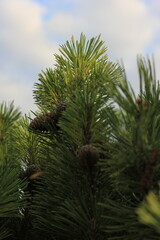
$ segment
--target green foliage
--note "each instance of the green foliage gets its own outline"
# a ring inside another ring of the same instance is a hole
[[[41,146],[41,141],[42,141],[38,136],[34,134],[30,131],[28,131],[30,120],[29,122],[29,117],[26,116],[18,120],[16,124],[16,129],[14,130],[15,144],[15,151],[18,152],[18,156],[17,158],[22,166],[26,168],[26,167],[31,165],[36,164],[40,165],[41,157],[42,159]]]
[[[159,226],[160,220],[160,202],[157,196],[152,192],[150,192],[147,196],[145,200],[141,203],[139,209],[138,207],[137,211],[136,211],[139,217],[139,221],[142,222],[142,223],[152,227],[154,229],[159,233],[160,233],[160,224]]]
[[[0,234],[0,240],[1,240],[5,239],[11,235],[4,227],[5,226],[1,226],[0,228],[0,232],[1,236]]]
[[[5,162],[6,164],[11,161],[14,166],[17,155],[15,151],[14,150],[14,136],[13,129],[15,129],[15,124],[19,117],[20,117],[20,113],[19,109],[14,109],[14,107],[13,102],[7,105],[4,101],[3,103],[0,104],[0,164],[4,163]]]
[[[108,115],[111,120],[113,138],[115,139],[112,156],[108,163],[104,163],[105,168],[113,179],[115,185],[117,185],[119,191],[125,191],[137,193],[141,199],[146,191],[153,186],[157,188],[158,186],[159,170],[158,172],[159,166],[158,159],[160,146],[159,145],[159,128],[158,121],[160,114],[160,109],[159,107],[160,101],[159,97],[160,93],[160,89],[155,80],[151,75],[149,68],[151,64],[149,60],[148,65],[141,59],[140,58],[138,63],[140,74],[140,92],[136,98],[126,79],[117,86],[117,91],[114,98],[119,107],[118,113],[114,110],[108,112]],[[142,83],[144,86],[142,89]]]
[[[138,60],[138,65],[140,80],[140,93],[136,96],[126,78],[117,85],[117,89],[113,97],[118,107],[118,111],[114,109],[109,110],[107,114],[110,120],[111,128],[111,132],[113,139],[113,143],[110,148],[111,154],[107,162],[105,159],[100,163],[103,170],[109,178],[112,185],[115,196],[108,200],[107,204],[101,203],[108,211],[104,218],[109,220],[105,227],[103,229],[112,235],[108,239],[158,239],[159,235],[149,228],[145,227],[139,223],[136,214],[136,209],[145,197],[149,190],[159,191],[159,151],[160,147],[159,130],[160,100],[160,88],[155,79],[154,72],[154,64],[151,68],[151,61],[140,58]],[[123,218],[123,222],[119,220]]]
[[[18,177],[19,171],[15,166],[11,168],[10,166],[2,166],[0,170],[1,181],[0,192],[0,225],[4,227],[1,227],[0,238],[1,239],[2,235],[5,239],[8,235],[12,235],[12,231],[11,231],[9,222],[14,221],[14,219],[18,218],[22,218],[22,210],[24,206],[25,201],[25,197],[23,192],[25,187],[26,187],[26,183],[21,181]]]
[[[0,169],[1,175],[0,197],[0,218],[9,217],[14,217],[18,215],[18,212],[22,206],[20,204],[22,201],[23,196],[22,192],[24,188],[24,183],[22,184],[21,180],[17,178],[17,169],[10,169],[8,165],[8,167],[4,166],[4,167]],[[5,169],[6,167],[6,171]]]
[[[14,132],[16,128],[16,121],[20,118],[20,114],[19,110],[14,108],[13,102],[7,105],[4,101],[0,106],[0,184],[0,239],[6,239],[7,237],[12,235],[12,231],[10,227],[10,222],[17,218],[22,219],[22,210],[24,206],[25,202],[25,195],[23,192],[27,184],[19,178],[20,171],[20,167],[17,160],[18,152],[14,150],[16,145],[15,143]]]

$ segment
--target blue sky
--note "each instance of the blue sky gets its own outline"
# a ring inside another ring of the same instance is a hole
[[[36,109],[33,98],[32,93],[34,83],[38,81],[38,73],[44,70],[48,67],[54,67],[54,58],[53,54],[58,52],[58,45],[64,43],[73,35],[78,38],[82,31],[88,38],[101,34],[102,39],[108,47],[108,52],[109,60],[116,62],[122,58],[127,71],[128,79],[132,84],[134,89],[138,89],[138,79],[136,65],[136,60],[137,54],[142,54],[145,56],[153,53],[155,58],[157,73],[157,79],[160,75],[160,0],[66,0],[0,0],[0,102],[4,100],[9,101],[14,100],[15,106],[19,106],[24,114]]]

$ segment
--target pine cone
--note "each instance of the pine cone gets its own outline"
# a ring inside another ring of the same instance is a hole
[[[30,128],[34,130],[45,131],[49,131],[51,126],[54,127],[56,127],[57,120],[56,119],[56,115],[53,113],[49,113],[41,115],[40,115],[33,119],[31,123],[30,124]]]
[[[40,115],[38,116],[32,120],[32,122],[30,124],[30,128],[36,130],[45,131],[45,128],[43,115]]]
[[[0,135],[0,141],[1,143],[4,139],[3,135]]]
[[[99,151],[98,153],[97,148],[91,145],[86,145],[82,146],[77,152],[77,155],[79,163],[83,166],[87,166],[91,168],[92,167],[98,162],[100,156],[99,155]]]
[[[29,179],[32,175],[38,172],[40,172],[40,168],[37,166],[33,164],[28,167],[27,168],[27,169],[20,174],[20,178],[22,179],[27,178]]]
[[[54,113],[49,113],[40,115],[33,119],[31,123],[30,124],[30,128],[34,130],[45,131],[49,131],[51,128],[52,127],[57,130],[59,130],[58,122],[62,114],[62,113],[66,108],[66,103],[64,102],[59,102],[61,103],[57,104],[56,109]]]
[[[36,190],[36,184],[35,180],[42,176],[43,174],[43,173],[39,167],[33,164],[34,165],[31,165],[24,171],[20,174],[20,178],[23,179],[27,178],[28,180],[28,184],[26,189],[31,195],[32,196],[34,195],[34,191]],[[32,197],[29,197],[28,200],[31,204],[32,200]]]
[[[56,106],[56,113],[59,114],[57,113],[61,114],[62,114],[62,113],[66,108],[66,102],[64,101],[60,101]]]

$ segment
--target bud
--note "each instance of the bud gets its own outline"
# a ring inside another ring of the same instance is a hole
[[[142,98],[138,98],[137,100],[137,104],[140,105],[142,104]]]

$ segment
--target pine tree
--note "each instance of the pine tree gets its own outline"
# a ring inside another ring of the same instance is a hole
[[[106,48],[99,37],[87,41],[84,35],[82,34],[79,42],[73,39],[60,47],[60,51],[61,55],[55,55],[56,59],[55,70],[48,69],[39,76],[39,83],[35,84],[34,97],[42,113],[33,120],[30,125],[30,129],[40,135],[46,136],[46,143],[43,150],[50,155],[48,163],[44,167],[45,171],[37,194],[34,200],[33,213],[36,217],[35,224],[35,228],[46,233],[46,238],[53,239],[107,239],[107,233],[101,231],[101,221],[103,209],[99,203],[103,201],[109,194],[109,188],[104,188],[107,184],[108,180],[100,169],[99,162],[109,157],[110,131],[109,120],[106,116],[106,111],[112,107],[110,100],[114,90],[110,87],[117,83],[120,73],[120,69],[115,65],[109,62],[106,53]]]
[[[109,62],[104,44],[98,36],[87,41],[85,36],[81,34],[79,41],[75,41],[73,37],[59,48],[60,54],[55,55],[56,63],[53,69],[47,69],[39,75],[39,81],[35,83],[34,98],[39,109],[35,114],[34,118],[21,117],[18,109],[14,109],[13,103],[8,106],[3,102],[0,106],[0,177],[2,178],[0,192],[0,239],[12,240],[19,239],[29,240],[33,239],[44,240],[152,240],[160,239],[160,199],[159,192],[160,126],[159,122],[160,114],[160,85],[156,80],[154,62],[149,59],[138,57],[139,85],[139,92],[135,93],[126,77],[124,67]]]

